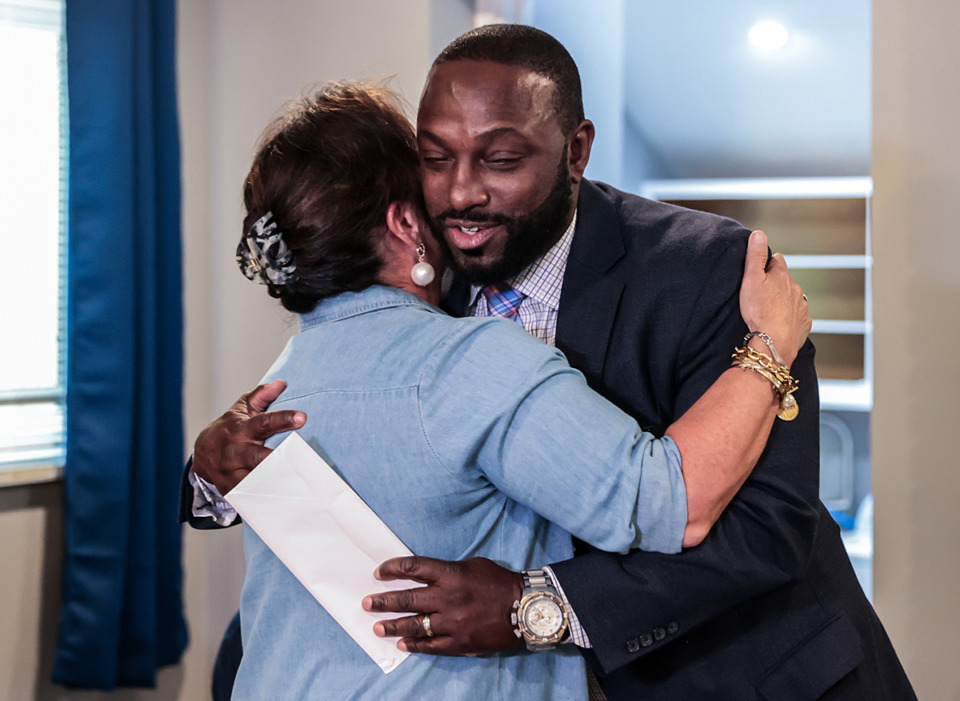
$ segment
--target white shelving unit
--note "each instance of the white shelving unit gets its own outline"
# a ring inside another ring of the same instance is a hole
[[[762,229],[768,234],[773,250],[782,252],[794,277],[802,284],[810,300],[811,313],[814,319],[811,335],[818,349],[817,361],[822,409],[870,412],[873,402],[872,310],[871,305],[872,261],[870,245],[870,200],[873,180],[868,177],[844,177],[840,178],[805,178],[674,180],[647,181],[641,184],[640,195],[734,218],[750,229]]]

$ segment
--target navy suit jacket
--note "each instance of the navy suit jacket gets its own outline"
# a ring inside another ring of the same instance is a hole
[[[794,422],[777,421],[759,464],[702,545],[675,556],[637,551],[623,557],[579,547],[577,557],[552,567],[595,648],[587,655],[610,699],[714,699],[910,699],[915,697],[888,638],[859,585],[842,544],[837,526],[819,500],[819,406],[813,347],[808,341],[793,365],[800,413]],[[636,418],[642,427],[660,436],[730,365],[730,356],[747,331],[739,313],[738,296],[749,232],[734,221],[625,194],[605,185],[583,181],[579,198],[576,230],[565,275],[558,316],[557,345],[594,388]]]

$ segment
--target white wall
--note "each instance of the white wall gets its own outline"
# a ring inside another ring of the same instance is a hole
[[[58,484],[0,488],[0,616],[0,699],[52,698],[34,693],[51,687],[47,681],[52,673],[53,657],[59,611],[62,546],[62,485]]]
[[[960,644],[960,550],[956,535],[960,530],[960,468],[960,434],[956,398],[960,390],[960,365],[954,360],[960,343],[960,138],[960,48],[954,30],[960,23],[960,5],[951,0],[918,3],[901,0],[874,0],[873,217],[875,356],[875,405],[873,413],[873,444],[875,512],[875,603],[921,699],[960,700],[960,671],[955,658]]]

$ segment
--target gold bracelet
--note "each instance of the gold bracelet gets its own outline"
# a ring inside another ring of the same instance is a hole
[[[777,363],[770,357],[747,346],[740,348],[736,348],[732,356],[732,366],[752,370],[756,372],[770,381],[779,400],[779,405],[777,414],[780,419],[788,421],[795,419],[799,412],[799,407],[793,394],[799,386],[797,381],[789,374],[789,370],[783,365]]]
[[[792,388],[784,391],[790,392],[795,391],[797,384],[790,374],[788,369],[784,365],[776,363],[773,359],[768,356],[757,351],[749,346],[741,348],[736,348],[732,357],[735,365],[740,365],[745,364],[746,367],[759,366],[771,372],[777,377],[779,382],[787,388]]]

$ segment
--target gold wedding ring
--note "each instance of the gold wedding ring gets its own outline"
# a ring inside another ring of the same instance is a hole
[[[425,633],[426,637],[435,637],[431,627],[430,615],[422,615],[422,626]]]

